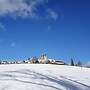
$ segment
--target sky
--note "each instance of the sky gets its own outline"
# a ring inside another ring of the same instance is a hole
[[[28,58],[29,57],[37,56],[39,57],[42,55],[40,54],[46,53],[50,59],[51,58],[52,58],[60,60],[64,60],[65,62],[69,62],[71,58],[72,58],[77,61],[79,60],[84,63],[84,62],[88,62],[90,59],[90,4],[90,0],[0,0],[0,59],[3,60],[5,59],[10,60],[22,59],[23,60]]]

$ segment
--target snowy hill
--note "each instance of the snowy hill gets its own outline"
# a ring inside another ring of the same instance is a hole
[[[73,67],[71,66],[57,65],[35,64],[13,64],[9,65],[0,65],[0,90],[90,90],[90,70],[89,68]]]

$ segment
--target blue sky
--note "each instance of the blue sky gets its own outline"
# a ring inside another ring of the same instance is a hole
[[[25,59],[29,57],[38,56],[39,58],[42,53],[46,53],[47,54],[49,58],[62,59],[66,61],[66,62],[70,61],[70,58],[74,58],[76,60],[81,60],[82,62],[86,62],[90,60],[90,4],[90,0],[0,0],[0,59]]]

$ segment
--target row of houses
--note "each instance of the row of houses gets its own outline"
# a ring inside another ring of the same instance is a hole
[[[40,64],[54,64],[61,65],[65,65],[65,63],[61,60],[48,59],[47,55],[45,54],[43,54],[40,58],[34,57],[30,59],[31,58],[29,58],[27,63],[30,64],[35,64],[39,63]]]
[[[14,62],[2,61],[1,60],[0,64],[52,64],[61,65],[65,65],[65,63],[61,60],[48,59],[47,55],[45,54],[44,54],[39,58],[36,57],[36,56],[32,58],[28,58],[27,60],[21,61],[18,60]]]

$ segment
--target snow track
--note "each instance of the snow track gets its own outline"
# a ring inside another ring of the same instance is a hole
[[[21,90],[19,89],[26,90],[90,90],[90,77],[88,76],[84,76],[85,75],[87,75],[85,74],[90,75],[90,69],[83,68],[83,70],[80,69],[82,68],[76,67],[64,66],[50,65],[34,64],[33,65],[27,64],[21,64],[17,65],[17,64],[15,65],[0,65],[0,90]],[[82,76],[80,79],[80,75]],[[76,72],[79,71],[78,73]],[[85,72],[87,73],[84,73]],[[82,74],[83,72],[83,75]],[[75,76],[76,75],[78,76]]]

